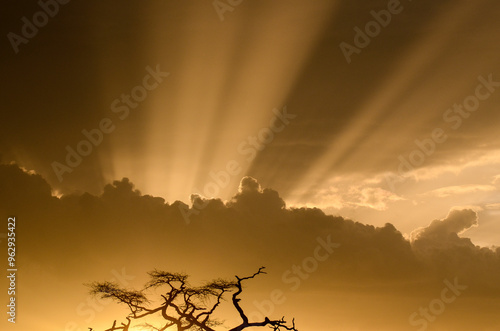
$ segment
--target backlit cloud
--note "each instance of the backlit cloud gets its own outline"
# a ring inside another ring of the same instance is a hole
[[[471,287],[467,292],[480,294],[484,288],[492,293],[500,290],[496,281],[500,276],[500,249],[481,248],[474,245],[462,233],[479,223],[477,213],[471,210],[452,210],[445,219],[432,221],[429,226],[413,231],[411,243],[390,223],[380,227],[359,223],[339,216],[331,216],[316,208],[288,208],[276,190],[264,188],[252,177],[244,177],[240,184],[240,190],[228,201],[194,196],[192,201],[207,204],[192,217],[192,221],[188,226],[182,219],[181,208],[194,208],[179,201],[170,204],[160,197],[144,195],[126,178],[106,185],[101,195],[81,194],[63,195],[60,199],[51,195],[51,188],[41,176],[27,173],[14,165],[1,165],[0,169],[2,212],[13,212],[22,221],[23,259],[40,262],[44,270],[53,270],[46,286],[53,284],[61,277],[81,283],[97,276],[96,272],[81,274],[87,263],[93,263],[97,266],[126,265],[128,269],[137,273],[143,269],[167,266],[172,269],[195,270],[204,275],[215,269],[220,273],[228,275],[262,265],[270,266],[270,282],[277,286],[297,288],[307,279],[307,287],[300,286],[299,291],[333,288],[341,284],[356,294],[360,286],[370,288],[381,295],[376,284],[384,284],[384,293],[390,291],[399,296],[403,287],[410,293],[429,292],[446,277],[459,277]],[[314,270],[304,262],[318,244],[318,240],[332,250],[331,256],[311,276],[306,270]],[[38,306],[36,291],[22,298],[26,309],[42,316],[49,312]],[[372,200],[369,194],[385,194],[375,190],[361,191],[359,197],[366,197],[366,204],[378,204],[377,200]],[[36,276],[25,275],[23,282],[30,287],[38,282]],[[65,294],[55,289],[54,300],[62,300]],[[140,267],[132,257],[140,258]],[[76,294],[86,290],[75,288]],[[45,242],[42,251],[38,242]],[[157,247],[164,247],[159,255]]]

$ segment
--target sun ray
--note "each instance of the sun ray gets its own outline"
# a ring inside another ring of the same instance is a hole
[[[366,136],[368,131],[373,135],[373,124],[390,115],[395,113],[400,95],[404,95],[418,83],[419,73],[431,67],[444,49],[446,44],[452,37],[454,32],[477,4],[462,0],[459,6],[455,3],[442,9],[441,13],[429,24],[428,28],[436,33],[425,35],[414,43],[406,52],[377,92],[365,102],[357,116],[330,144],[327,150],[310,168],[300,181],[296,183],[295,188],[286,198],[296,204],[305,201],[313,192],[315,187],[325,180],[338,163],[343,161],[344,157],[356,152],[356,147],[373,136]],[[433,115],[424,114],[417,112],[420,116],[414,121],[408,120],[403,130],[408,134],[418,128]],[[386,127],[378,129],[383,131]],[[395,145],[399,142],[394,140]]]
[[[204,186],[212,180],[210,173],[225,169],[228,162],[234,159],[241,165],[241,177],[252,164],[238,150],[238,145],[250,136],[256,135],[260,129],[269,126],[273,108],[281,108],[299,76],[308,56],[314,48],[321,32],[338,2],[323,0],[310,5],[296,0],[293,5],[284,7],[277,3],[259,3],[259,14],[244,12],[251,9],[241,6],[232,15],[240,15],[247,18],[242,20],[218,22],[215,13],[202,10],[198,7],[188,7],[188,14],[184,17],[181,41],[177,50],[181,69],[172,72],[164,84],[176,84],[175,93],[153,91],[141,111],[147,113],[148,121],[144,145],[139,151],[140,155],[116,155],[115,172],[116,177],[129,176],[147,193],[164,196],[169,200],[186,199],[193,190],[202,191]],[[220,197],[230,197],[240,179],[235,177],[230,186],[220,188]],[[149,42],[157,51],[164,33],[160,32],[157,38],[150,37]],[[160,54],[168,59],[170,49],[160,48]],[[167,70],[168,60],[161,59],[162,69]],[[156,22],[159,32],[164,23]]]

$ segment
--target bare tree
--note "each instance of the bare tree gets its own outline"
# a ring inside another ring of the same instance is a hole
[[[227,294],[232,292],[232,304],[239,314],[242,321],[239,325],[233,327],[228,331],[240,331],[250,327],[269,327],[275,331],[288,330],[297,331],[294,319],[290,325],[282,318],[278,320],[272,320],[266,317],[261,321],[250,321],[240,304],[240,295],[243,290],[242,282],[251,279],[260,274],[265,274],[264,267],[260,267],[253,275],[241,278],[235,275],[236,281],[217,279],[195,288],[189,284],[187,275],[179,273],[173,273],[156,270],[149,273],[150,279],[141,291],[122,289],[116,283],[108,282],[95,282],[88,285],[91,289],[90,293],[101,298],[109,298],[126,305],[131,313],[125,317],[128,322],[123,322],[119,325],[114,321],[112,327],[104,331],[124,330],[128,331],[133,320],[145,320],[151,316],[161,316],[164,320],[160,326],[156,326],[145,322],[142,326],[148,327],[153,330],[163,331],[175,326],[177,331],[191,330],[204,331],[215,331],[214,327],[223,324],[213,317],[214,312],[221,304]],[[147,290],[160,288],[165,287],[165,292],[161,295],[160,304],[156,306],[152,305],[145,294]]]

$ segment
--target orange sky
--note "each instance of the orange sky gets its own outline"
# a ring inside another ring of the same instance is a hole
[[[60,3],[49,0],[39,3],[16,2],[5,6],[0,22],[4,34],[2,70],[3,74],[0,144],[0,212],[5,221],[10,215],[19,218],[19,325],[0,322],[10,329],[68,330],[71,321],[81,330],[107,328],[118,313],[108,305],[91,319],[84,303],[90,298],[83,283],[114,278],[124,268],[135,277],[129,284],[140,288],[147,272],[156,267],[189,272],[195,280],[249,274],[264,263],[270,270],[248,295],[250,304],[268,298],[273,289],[281,289],[288,299],[275,310],[277,315],[295,316],[301,330],[358,330],[419,330],[408,319],[441,295],[445,280],[462,279],[469,288],[426,327],[430,330],[498,330],[498,291],[500,228],[500,148],[498,130],[500,95],[499,4],[493,0],[465,1],[344,1],[326,0],[177,2],[151,0],[138,2]],[[341,245],[339,256],[331,255],[294,292],[283,279],[285,272],[312,255],[319,239],[332,235]],[[5,229],[0,231],[0,246],[6,246]]]

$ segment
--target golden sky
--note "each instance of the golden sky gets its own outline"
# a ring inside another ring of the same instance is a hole
[[[141,287],[148,271],[157,268],[190,273],[195,281],[251,274],[263,264],[269,273],[254,283],[247,293],[248,310],[265,307],[273,290],[281,290],[286,298],[270,315],[295,317],[300,330],[499,330],[500,222],[500,142],[498,132],[500,96],[500,4],[494,0],[420,1],[251,0],[183,1],[162,0],[90,2],[43,0],[36,2],[19,1],[4,5],[0,22],[3,31],[0,136],[0,213],[5,222],[14,215],[18,221],[19,296],[18,323],[0,322],[2,330],[103,330],[124,314],[111,304],[92,304],[84,283],[124,278],[125,285]],[[441,313],[426,318],[419,309],[437,303],[444,289],[455,282],[466,288],[446,304]],[[329,240],[341,245],[313,268],[308,264],[319,246]],[[0,247],[7,252],[6,225],[0,232]],[[294,266],[305,266],[315,270],[300,276]],[[221,314],[229,321],[236,318],[228,308]],[[4,278],[1,291],[5,293],[9,283]]]

